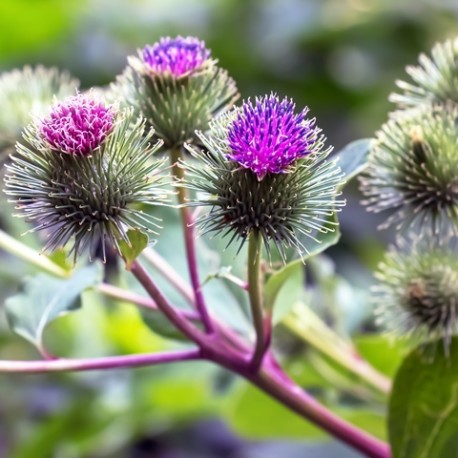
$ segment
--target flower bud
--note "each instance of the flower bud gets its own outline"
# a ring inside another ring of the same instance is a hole
[[[314,121],[305,119],[307,109],[295,115],[293,101],[286,99],[281,101],[274,95],[256,99],[255,105],[248,101],[231,112],[211,122],[209,135],[198,134],[208,152],[204,152],[194,147],[187,146],[198,162],[186,164],[189,174],[186,185],[205,195],[193,205],[209,205],[212,209],[198,221],[204,232],[213,231],[231,236],[228,245],[238,237],[242,245],[252,231],[262,238],[269,254],[271,241],[284,259],[286,247],[293,247],[302,255],[308,252],[306,239],[315,239],[317,233],[325,233],[335,230],[330,218],[344,202],[336,199],[343,176],[334,161],[326,160],[331,148],[324,149],[324,139]]]
[[[217,61],[210,58],[210,53],[203,42],[193,37],[179,37],[174,38],[166,37],[140,51],[138,57],[129,57],[129,65],[112,88],[112,97],[118,96],[122,103],[133,106],[148,122],[155,130],[157,137],[163,139],[165,148],[172,148],[181,146],[186,142],[196,141],[195,130],[207,130],[209,121],[215,116],[232,104],[238,95],[234,81],[228,76],[227,72],[217,66]]]
[[[76,257],[87,247],[92,255],[101,242],[103,256],[105,260],[105,244],[109,243],[116,248],[120,239],[128,240],[126,234],[129,229],[139,229],[155,234],[158,226],[155,218],[141,211],[141,204],[155,205],[164,203],[165,192],[161,188],[161,180],[157,175],[162,162],[153,161],[151,156],[162,144],[149,145],[153,132],[145,130],[144,120],[133,118],[132,110],[119,111],[114,106],[107,106],[88,95],[77,95],[55,105],[48,116],[29,125],[25,131],[26,144],[18,144],[16,153],[12,157],[12,164],[7,166],[6,183],[6,192],[15,204],[18,214],[34,224],[32,231],[46,230],[47,240],[45,249],[54,250],[72,241],[70,252]]]

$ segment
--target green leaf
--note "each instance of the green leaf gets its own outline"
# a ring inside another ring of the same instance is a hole
[[[241,381],[232,396],[227,399],[227,410],[225,410],[225,418],[232,429],[241,436],[252,440],[273,439],[302,439],[317,440],[326,438],[326,434],[316,426],[296,414],[280,403],[253,386]],[[329,406],[335,413],[348,421],[381,438],[385,437],[385,418],[381,413],[364,408],[352,408],[335,405]]]
[[[251,323],[245,315],[241,305],[248,295],[239,287],[224,279],[217,278],[204,284],[203,291],[208,306],[213,314],[232,327],[245,334],[251,332]],[[203,280],[223,266],[232,266],[231,272],[242,279],[246,273],[246,249],[237,254],[236,246],[234,245],[225,250],[226,240],[219,237],[212,238],[206,237],[199,237],[196,241],[196,248],[198,259],[200,279]],[[164,207],[154,209],[154,215],[162,220],[162,224],[167,230],[163,230],[154,249],[174,268],[184,281],[188,281],[189,276],[183,240],[182,226],[178,214],[175,209]],[[146,266],[154,277],[155,282],[172,304],[178,308],[189,309],[189,304],[180,294],[175,287],[147,265]],[[134,280],[131,287],[143,293]]]
[[[121,254],[126,263],[126,269],[130,270],[133,262],[148,245],[148,235],[138,229],[131,229],[127,231],[127,236],[129,243],[122,239],[118,240],[119,247],[121,252]]]
[[[343,183],[342,187],[349,181],[366,168],[368,154],[369,154],[372,139],[360,139],[350,143],[333,156],[338,159],[337,164],[345,175],[345,180]]]
[[[164,316],[162,312],[153,310],[141,310],[141,315],[144,322],[154,333],[166,338],[176,340],[185,341],[189,339],[184,335]]]
[[[43,334],[47,324],[64,314],[80,308],[81,302],[80,295],[86,289],[94,286],[102,281],[103,270],[101,263],[95,263],[76,270],[69,279],[57,279],[46,274],[41,273],[33,277],[26,278],[23,284],[23,291],[5,300],[5,308],[9,325],[14,332],[32,343],[38,348],[42,348]]]
[[[273,322],[278,323],[291,309],[295,303],[301,296],[305,281],[304,266],[300,259],[288,264],[270,276],[265,285],[265,306],[266,310],[273,312]],[[279,307],[275,306],[279,303]]]
[[[417,348],[406,358],[396,376],[390,401],[388,422],[389,436],[394,458],[450,458],[455,456],[458,449],[458,364],[456,358],[458,351],[458,338],[454,337],[450,346],[449,356],[444,354],[442,342],[437,341]]]
[[[375,334],[356,335],[352,340],[361,357],[368,361],[373,366],[378,370],[388,376],[392,377],[396,372],[406,354],[405,344],[400,339],[395,342],[385,335]]]
[[[243,437],[257,440],[261,439],[294,438],[302,438],[321,439],[326,436],[319,428],[304,420],[286,407],[263,392],[256,388],[243,382],[241,382],[236,396],[230,399],[226,419],[232,429]]]
[[[337,160],[337,164],[341,169],[344,174],[344,178],[341,183],[340,190],[354,177],[362,171],[366,166],[368,156],[372,139],[360,139],[349,144],[332,157]],[[308,259],[324,251],[331,246],[335,245],[339,241],[341,234],[336,211],[326,219],[335,230],[331,232],[323,233],[318,232],[313,234],[316,241],[305,236],[301,237],[301,242],[307,247],[308,253],[303,259]]]

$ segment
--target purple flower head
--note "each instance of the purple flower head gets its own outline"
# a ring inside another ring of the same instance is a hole
[[[315,119],[306,119],[307,107],[298,114],[294,114],[295,104],[291,99],[284,98],[281,102],[275,94],[261,98],[256,98],[256,102],[253,106],[250,100],[244,102],[228,130],[228,142],[232,152],[227,156],[232,160],[238,162],[242,167],[251,169],[261,181],[267,173],[283,173],[287,171],[288,167],[298,159],[307,155],[311,152],[319,131],[314,125]]]
[[[142,52],[143,60],[154,72],[162,74],[168,73],[176,77],[186,74],[200,67],[210,56],[210,51],[205,47],[205,43],[194,37],[184,37],[179,36],[175,38],[166,37],[161,38],[159,42],[145,47]]]
[[[42,120],[39,127],[41,134],[53,149],[72,154],[86,155],[102,144],[113,127],[115,113],[112,107],[106,107],[103,103],[85,95],[80,94],[68,98],[54,106],[49,116]]]

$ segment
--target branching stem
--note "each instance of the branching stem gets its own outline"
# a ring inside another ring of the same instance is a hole
[[[148,366],[167,363],[201,359],[201,353],[199,349],[184,350],[159,353],[130,355],[83,359],[64,359],[66,358],[37,361],[14,361],[0,360],[0,372],[13,373],[28,373],[30,374],[39,373],[73,371],[82,371],[127,368],[143,366]]]

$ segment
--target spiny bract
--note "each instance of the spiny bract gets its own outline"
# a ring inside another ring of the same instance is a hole
[[[51,115],[28,126],[25,131],[25,144],[17,144],[17,152],[12,157],[12,164],[7,166],[6,183],[6,193],[15,204],[18,216],[24,217],[34,225],[33,231],[44,231],[46,239],[45,249],[53,250],[61,247],[72,241],[71,253],[76,257],[87,247],[92,255],[101,243],[103,258],[105,258],[106,242],[119,249],[118,240],[127,240],[127,230],[136,228],[155,234],[158,227],[156,219],[141,210],[141,204],[162,205],[166,197],[161,178],[157,176],[164,161],[156,161],[151,155],[160,147],[160,143],[151,146],[152,131],[145,130],[145,120],[134,117],[132,110],[118,111],[113,107],[105,107],[99,102],[91,100],[89,96],[80,95],[68,99],[54,107]],[[48,130],[55,124],[59,129],[52,135]],[[63,119],[60,124],[55,118],[60,115]],[[93,135],[102,131],[103,135]]]
[[[158,42],[139,51],[138,56],[132,56],[128,59],[129,65],[112,87],[110,98],[119,100],[123,105],[132,106],[141,114],[154,129],[157,137],[164,141],[164,147],[168,149],[182,146],[186,142],[193,142],[197,140],[195,130],[208,130],[208,124],[211,119],[231,106],[238,97],[237,89],[235,83],[225,70],[218,67],[216,60],[210,58],[210,51],[206,49],[204,43],[193,37],[163,38]]]
[[[450,102],[458,104],[458,37],[453,40],[449,40],[443,43],[436,44],[432,50],[431,57],[424,54],[419,55],[419,66],[409,66],[405,69],[414,82],[397,81],[397,85],[403,92],[400,94],[392,94],[389,99],[398,105],[399,108],[410,108],[419,106],[440,104]]]
[[[199,132],[199,136],[207,151],[188,146],[196,161],[187,164],[188,174],[185,185],[199,192],[198,197],[192,205],[211,206],[210,212],[201,217],[198,222],[204,232],[214,231],[224,236],[231,235],[228,244],[238,238],[241,247],[252,231],[262,239],[269,254],[271,241],[285,259],[285,248],[294,247],[302,257],[307,253],[307,239],[316,240],[317,234],[335,231],[335,224],[330,218],[344,202],[335,198],[340,194],[339,187],[342,183],[342,174],[334,161],[326,159],[331,148],[324,149],[324,138],[318,135],[313,144],[306,142],[307,150],[305,156],[298,154],[295,163],[288,162],[279,173],[265,172],[261,180],[253,168],[247,168],[232,159],[234,155],[229,138],[229,132],[242,109],[236,109],[210,123],[210,131],[207,136]],[[282,131],[282,126],[278,124],[272,132],[272,136]]]

